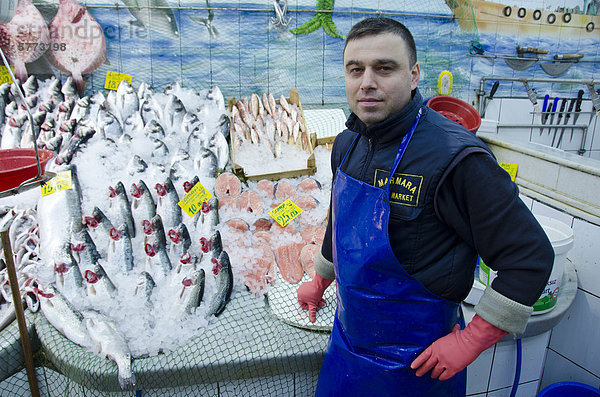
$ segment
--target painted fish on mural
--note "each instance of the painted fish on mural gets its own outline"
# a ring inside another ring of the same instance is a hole
[[[0,45],[9,62],[14,64],[15,68],[15,77],[22,82],[26,81],[28,75],[25,64],[36,60],[44,54],[50,47],[50,37],[48,28],[42,16],[35,6],[28,0],[19,0],[15,14],[10,22],[6,24],[0,25]]]
[[[169,4],[164,0],[122,0],[135,20],[131,22],[133,25],[151,29],[172,38],[179,38],[179,31],[175,16]]]
[[[46,55],[50,63],[60,71],[71,74],[80,94],[84,94],[85,88],[83,74],[90,74],[106,61],[106,47],[104,34],[101,27],[86,9],[74,0],[60,0],[60,4],[56,15],[49,25],[49,29],[51,41],[49,50]]]

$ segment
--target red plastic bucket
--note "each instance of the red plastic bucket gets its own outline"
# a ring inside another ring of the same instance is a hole
[[[481,117],[474,107],[467,103],[457,98],[449,96],[437,96],[430,98],[427,102],[427,106],[431,108],[451,120],[456,122],[464,127],[471,132],[475,133],[481,125]]]
[[[17,187],[23,182],[36,176],[37,174],[37,163],[34,149],[2,149],[0,152],[0,191],[8,190]],[[52,151],[44,149],[38,149],[39,160],[42,174],[47,163],[55,155]]]

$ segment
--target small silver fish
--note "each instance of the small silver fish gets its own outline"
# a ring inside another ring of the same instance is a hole
[[[112,217],[115,225],[125,225],[127,231],[131,238],[135,238],[136,234],[136,230],[129,199],[127,195],[127,192],[122,182],[118,181],[114,188],[109,185],[109,199]]]
[[[156,205],[152,196],[151,192],[142,179],[137,184],[133,183],[130,189],[130,194],[132,198],[131,205],[133,217],[138,220],[138,224],[143,220],[151,220],[156,214]]]
[[[117,294],[117,289],[113,282],[110,279],[103,267],[97,262],[93,270],[85,270],[84,276],[86,283],[88,297],[93,301],[97,299],[103,300],[114,299]]]
[[[121,228],[117,229],[113,227],[109,232],[110,240],[109,246],[107,250],[107,261],[118,268],[124,273],[127,274],[134,269],[133,251],[130,236],[126,227],[122,226]]]
[[[135,296],[144,296],[146,300],[147,305],[152,305],[150,298],[154,289],[156,285],[151,275],[147,271],[142,271],[137,278],[135,288],[133,294]]]
[[[204,295],[205,279],[205,273],[203,269],[199,269],[194,271],[189,275],[183,278],[181,282],[181,287],[175,305],[176,310],[182,315],[185,314],[192,314],[200,304]]]
[[[212,297],[208,311],[208,315],[212,315],[219,316],[224,310],[231,296],[233,285],[233,275],[230,262],[229,257],[226,251],[221,251],[218,257],[214,256],[210,259],[213,265],[212,272],[215,278],[216,286],[217,286],[215,295]]]
[[[148,165],[139,155],[135,154],[128,163],[127,168],[129,175],[133,175],[137,173],[143,173],[148,167]]]
[[[118,110],[120,108],[121,116],[121,120],[127,120],[131,116],[139,112],[139,99],[137,93],[131,85],[127,80],[122,80],[119,84],[116,93],[116,100],[115,104]]]
[[[163,184],[157,183],[155,186],[158,196],[157,207],[157,214],[160,214],[163,224],[167,228],[173,228],[178,226],[182,221],[181,207],[177,204],[180,200],[177,191],[174,186],[171,178],[167,177]]]

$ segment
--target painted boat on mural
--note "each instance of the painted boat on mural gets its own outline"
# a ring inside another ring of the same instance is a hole
[[[600,39],[600,6],[594,1],[585,3],[583,12],[579,7],[571,8],[560,7],[554,11],[546,10],[539,8],[535,9],[522,7],[517,5],[509,5],[482,0],[444,0],[453,13],[461,30],[488,33],[497,33],[514,35],[547,36],[574,36],[594,38]]]

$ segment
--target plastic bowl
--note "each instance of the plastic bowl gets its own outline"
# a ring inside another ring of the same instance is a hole
[[[36,157],[34,149],[2,149],[0,152],[0,191],[5,191],[20,186],[21,183],[36,176],[37,174],[37,166]],[[52,151],[44,149],[38,149],[39,160],[42,174],[44,173],[47,162],[55,156]]]
[[[596,397],[600,396],[600,390],[591,386],[577,382],[558,382],[545,387],[536,397],[562,397],[566,396],[573,397]]]
[[[481,117],[474,107],[467,103],[457,98],[449,96],[437,96],[430,98],[427,102],[427,106],[431,108],[451,120],[456,122],[464,127],[471,132],[474,133],[478,130],[481,125]]]

